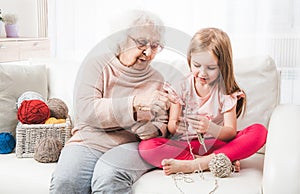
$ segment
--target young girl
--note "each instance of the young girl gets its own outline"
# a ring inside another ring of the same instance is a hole
[[[190,43],[187,58],[191,73],[184,81],[181,85],[181,91],[178,93],[179,103],[171,105],[168,126],[168,130],[173,135],[171,139],[163,138],[155,138],[143,141],[139,145],[139,151],[144,160],[157,167],[163,168],[165,175],[180,172],[189,173],[198,170],[205,170],[209,169],[209,162],[217,155],[221,153],[228,157],[231,162],[235,164],[236,170],[239,171],[239,160],[249,157],[260,149],[265,144],[267,133],[266,128],[259,124],[254,124],[240,131],[237,131],[237,118],[245,111],[246,103],[246,98],[245,94],[236,83],[233,70],[232,51],[230,40],[227,34],[220,29],[212,28],[206,28],[197,32],[193,37]]]

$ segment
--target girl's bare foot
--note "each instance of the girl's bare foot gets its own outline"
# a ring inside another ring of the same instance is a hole
[[[240,166],[240,162],[241,161],[237,160],[233,162],[234,168],[234,172],[239,172],[241,167]]]
[[[204,170],[208,169],[208,164],[211,159],[214,155],[215,154],[211,154],[211,155],[200,157],[202,158],[197,158],[194,160],[183,160],[169,159],[165,159],[162,161],[162,165],[164,173],[167,175],[168,175],[180,172],[186,173],[190,173],[195,171],[198,170]]]
[[[196,164],[195,160],[184,160],[168,159],[164,159],[162,162],[162,164],[163,170],[166,175],[168,175],[179,172],[188,173],[192,172],[198,168]]]

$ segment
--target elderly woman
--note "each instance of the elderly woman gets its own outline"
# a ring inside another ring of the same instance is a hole
[[[144,12],[137,12],[131,27],[121,32],[125,34],[116,51],[108,53],[103,52],[105,46],[100,44],[87,56],[78,72],[74,95],[75,125],[72,131],[73,135],[64,148],[52,177],[50,189],[50,193],[56,194],[78,193],[82,194],[91,193],[131,193],[131,186],[141,175],[153,167],[142,160],[137,151],[138,140],[166,135],[167,111],[172,97],[162,90],[163,80],[162,75],[153,69],[150,64],[156,54],[162,50],[164,29],[161,21],[154,15]],[[121,33],[117,33],[107,39],[109,43],[119,38]]]

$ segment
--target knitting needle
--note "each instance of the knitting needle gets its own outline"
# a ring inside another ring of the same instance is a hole
[[[204,135],[201,133],[197,133],[198,139],[201,145],[202,145],[206,154],[207,150],[204,140]]]

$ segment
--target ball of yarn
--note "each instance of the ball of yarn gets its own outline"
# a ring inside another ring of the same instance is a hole
[[[50,110],[50,116],[59,119],[66,119],[68,116],[68,108],[64,101],[60,100],[62,99],[54,98],[50,98],[47,103]]]
[[[66,119],[56,119],[55,117],[51,117],[45,121],[45,124],[57,124],[66,123]]]
[[[17,103],[17,110],[21,105],[21,103],[25,100],[40,100],[44,102],[45,102],[45,100],[42,95],[36,92],[30,91],[26,91],[28,92],[25,92],[18,98]]]
[[[16,143],[16,142],[14,138],[10,133],[6,132],[2,133],[0,133],[0,154],[5,154],[10,153],[14,150]]]
[[[34,159],[39,162],[43,163],[47,163],[54,162],[58,161],[63,145],[62,144],[59,140],[51,137],[47,137],[42,139],[41,139],[38,144],[36,144],[34,156]]]
[[[209,168],[211,172],[212,172],[214,176],[221,178],[229,176],[232,173],[233,169],[230,159],[224,154],[223,153],[219,153],[214,156],[209,163]]]
[[[50,111],[47,105],[47,104],[40,100],[24,100],[18,110],[18,115],[17,113],[18,119],[19,121],[24,124],[41,124],[45,122],[50,116]]]

